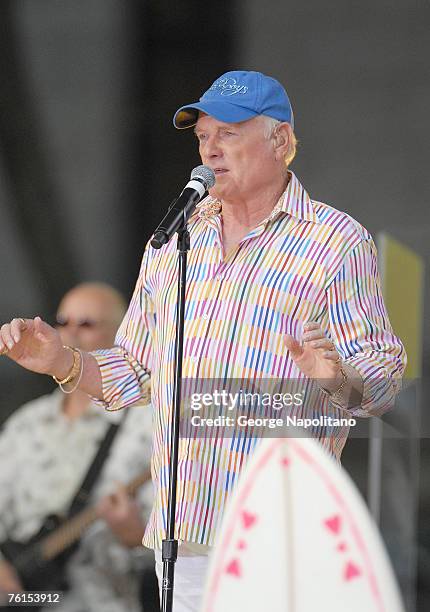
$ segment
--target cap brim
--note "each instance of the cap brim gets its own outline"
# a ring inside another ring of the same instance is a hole
[[[206,101],[184,106],[178,109],[174,116],[173,121],[174,126],[179,129],[185,129],[194,126],[197,121],[199,112],[203,112],[208,115],[213,117],[218,120],[228,123],[238,123],[256,117],[258,113],[254,111],[234,104],[230,102],[214,101],[215,102]]]

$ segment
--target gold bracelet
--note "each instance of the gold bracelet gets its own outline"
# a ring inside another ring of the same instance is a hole
[[[64,345],[63,347],[73,352],[73,364],[71,370],[65,378],[61,380],[54,375],[52,377],[58,385],[63,385],[69,383],[74,380],[74,379],[80,371],[82,358],[80,351],[74,348],[67,345]]]
[[[78,387],[81,381],[83,373],[84,361],[82,353],[79,349],[74,349],[78,351],[79,355],[79,364],[80,362],[79,370],[79,374],[77,378],[76,377],[69,382],[74,382],[74,386],[70,389],[65,389],[63,385],[64,384],[59,384],[59,386],[63,393],[68,394],[70,394],[74,392]]]
[[[347,382],[348,378],[342,366],[341,365],[340,371],[342,375],[343,379],[340,385],[336,390],[332,392],[328,391],[321,386],[320,387],[320,388],[324,394],[328,396],[331,400],[336,400],[335,396],[336,396],[341,393]]]
[[[340,372],[344,378],[340,384],[340,385],[339,389],[338,389],[331,394],[331,399],[335,399],[336,402],[335,396],[340,394],[342,390],[346,384],[348,380],[348,376],[346,374],[345,370],[344,370],[341,365]]]
[[[336,396],[340,394],[345,386],[348,380],[347,375],[344,370],[342,366],[340,369],[343,379],[338,389],[335,391],[329,394],[330,398],[335,400],[336,402]]]

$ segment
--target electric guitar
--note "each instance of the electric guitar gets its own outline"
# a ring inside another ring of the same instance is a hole
[[[80,511],[69,519],[62,520],[55,516],[51,516],[46,519],[40,531],[25,543],[8,540],[0,545],[0,550],[8,561],[12,564],[22,583],[24,590],[29,591],[54,590],[66,590],[67,586],[64,574],[64,564],[74,551],[81,537],[89,526],[99,518],[94,505]],[[141,486],[152,477],[149,469],[137,476],[127,484],[126,490],[129,495],[133,495],[137,490]]]

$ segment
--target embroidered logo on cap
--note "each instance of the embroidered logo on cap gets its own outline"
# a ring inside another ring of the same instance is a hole
[[[239,84],[236,79],[232,78],[221,78],[214,82],[212,86],[211,86],[208,91],[220,89],[222,90],[220,94],[222,96],[232,96],[238,94],[246,94],[248,91],[248,87],[244,85]]]

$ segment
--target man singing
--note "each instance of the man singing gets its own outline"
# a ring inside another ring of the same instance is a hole
[[[219,77],[197,102],[181,107],[174,116],[174,124],[179,130],[194,127],[202,163],[213,169],[217,181],[189,221],[191,243],[187,277],[183,377],[191,379],[291,379],[320,381],[320,414],[381,415],[392,405],[405,365],[405,350],[392,331],[381,294],[374,243],[368,232],[350,216],[311,198],[289,167],[296,150],[292,107],[281,83],[258,72],[234,71]],[[40,319],[15,319],[1,328],[0,350],[27,369],[56,376],[67,387],[78,386],[107,407],[126,407],[138,401],[146,369],[151,371],[155,421],[153,467],[155,478],[155,503],[143,542],[154,549],[160,573],[160,546],[165,535],[168,482],[170,413],[172,402],[177,260],[176,239],[159,249],[146,248],[134,294],[111,350],[80,354],[63,347],[58,332]],[[198,609],[207,561],[226,503],[249,453],[248,446],[229,439],[202,439],[197,437],[180,439],[178,476],[176,537],[182,542],[175,572],[175,612]],[[316,433],[327,451],[339,459],[345,440],[345,434]]]

